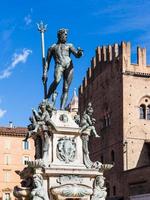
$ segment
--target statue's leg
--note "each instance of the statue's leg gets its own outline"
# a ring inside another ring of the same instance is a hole
[[[26,142],[28,140],[30,133],[30,132],[29,130],[26,134],[24,139],[22,140]]]
[[[51,98],[49,97],[53,94],[57,87],[61,79],[63,71],[63,69],[61,65],[57,65],[55,69],[54,76],[54,80],[51,84],[48,91],[47,96],[47,98]]]
[[[64,110],[68,97],[68,93],[69,87],[71,83],[73,76],[73,67],[72,62],[69,67],[70,68],[65,69],[63,76],[63,90],[61,98],[61,109]]]
[[[97,133],[95,127],[93,126],[91,126],[91,130],[94,136],[96,137],[100,137]]]

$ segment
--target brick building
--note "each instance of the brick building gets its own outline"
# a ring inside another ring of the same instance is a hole
[[[19,176],[15,173],[15,170],[22,170],[26,164],[26,160],[27,161],[34,158],[34,144],[32,139],[27,142],[24,142],[23,140],[28,129],[24,128],[12,128],[0,127],[0,149],[1,147],[0,154],[0,199],[5,200],[14,200],[13,194],[13,190],[14,186],[19,185],[20,181],[20,180]]]
[[[114,168],[106,173],[107,179],[108,199],[145,199],[143,200],[150,199],[150,177],[149,179],[150,171],[150,66],[146,66],[146,49],[138,47],[137,50],[137,64],[131,64],[131,60],[130,43],[122,42],[120,45],[116,44],[112,46],[105,46],[96,48],[96,56],[92,58],[91,65],[88,69],[87,72],[79,89],[79,110],[82,114],[88,102],[92,102],[94,110],[94,116],[97,120],[96,127],[97,131],[101,136],[101,138],[91,138],[90,143],[91,160],[99,160],[104,163],[114,163]]]

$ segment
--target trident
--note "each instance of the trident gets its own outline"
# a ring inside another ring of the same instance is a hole
[[[37,23],[38,30],[41,34],[41,40],[42,54],[42,60],[43,68],[43,72],[44,74],[44,69],[46,61],[45,58],[45,52],[44,37],[44,32],[46,31],[47,27],[47,25],[44,25],[42,21],[41,20],[40,24]],[[47,80],[44,82],[43,80],[44,90],[44,97],[46,100],[47,94]]]

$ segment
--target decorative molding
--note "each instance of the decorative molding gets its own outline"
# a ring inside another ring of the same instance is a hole
[[[1,190],[3,191],[1,192],[12,192],[12,189],[10,188],[5,188]]]
[[[51,193],[57,198],[55,199],[60,199],[60,197],[83,197],[87,196],[92,195],[93,191],[91,187],[79,184],[67,184],[62,186],[56,187],[51,189]]]
[[[84,181],[83,180],[79,175],[75,175],[69,174],[71,175],[62,175],[59,177],[58,178],[56,181],[58,181],[56,182],[62,185],[63,184],[68,184],[74,182],[72,183],[76,183],[80,184]]]
[[[150,73],[146,73],[136,72],[130,71],[126,71],[122,73],[125,75],[128,75],[133,76],[146,78],[144,77],[149,78],[150,78]]]

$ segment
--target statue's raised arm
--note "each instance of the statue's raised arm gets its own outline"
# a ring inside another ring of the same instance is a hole
[[[83,50],[79,47],[78,46],[77,51],[71,43],[70,45],[70,53],[72,53],[76,58],[80,58],[83,54]]]

